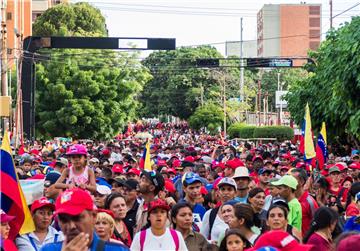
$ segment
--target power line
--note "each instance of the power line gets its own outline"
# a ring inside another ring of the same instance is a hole
[[[351,10],[360,5],[360,2],[358,2],[358,3],[351,7],[343,11],[332,17],[332,19],[333,19]]]

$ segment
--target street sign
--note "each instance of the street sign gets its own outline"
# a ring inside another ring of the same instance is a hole
[[[276,104],[276,108],[287,108],[287,102],[283,97],[289,92],[287,91],[276,91],[275,95],[277,96],[275,96],[276,100],[275,98]]]
[[[289,58],[250,58],[246,59],[247,64],[246,67],[270,68],[281,67],[292,67],[293,65],[293,60]]]

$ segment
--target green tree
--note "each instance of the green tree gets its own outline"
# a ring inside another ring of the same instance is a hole
[[[78,3],[74,4],[60,4],[47,10],[39,17],[38,17],[33,25],[33,35],[36,36],[102,36],[107,36],[107,30],[104,17],[101,13],[99,9],[95,8],[87,3]]]
[[[189,124],[191,128],[198,130],[202,128],[206,128],[208,130],[212,133],[216,133],[218,129],[222,127],[222,124],[224,120],[224,116],[223,111],[221,107],[215,104],[211,103],[208,103],[203,106],[197,108],[194,113],[189,119]]]
[[[36,69],[36,121],[37,131],[44,136],[70,136],[78,138],[88,138],[105,139],[112,138],[125,126],[127,122],[135,117],[138,106],[137,95],[151,76],[146,68],[137,60],[138,54],[115,53],[109,50],[68,50],[43,50],[42,54],[50,54],[51,59],[38,63]],[[105,36],[107,32],[104,18],[98,9],[84,3],[77,4],[59,5],[48,10],[34,22],[34,35],[96,36]]]
[[[290,93],[286,96],[289,103],[289,109],[294,119],[299,125],[304,115],[305,103],[308,102],[310,107],[313,128],[320,128],[323,121],[327,123],[328,134],[330,137],[338,136],[343,139],[347,139],[358,144],[360,137],[360,100],[359,96],[360,88],[360,79],[359,75],[360,63],[360,17],[354,17],[351,22],[345,24],[337,30],[331,31],[327,36],[326,41],[323,42],[317,52],[314,52],[310,55],[315,59],[316,65],[313,69],[314,72],[307,78],[296,83],[290,87]]]
[[[196,48],[180,48],[173,51],[166,51],[155,52],[149,55],[142,63],[149,68],[154,77],[145,87],[142,93],[141,98],[143,106],[143,113],[148,116],[171,115],[184,119],[188,119],[202,103],[211,102],[222,105],[222,78],[224,77],[226,84],[226,99],[239,98],[239,62],[221,62],[221,64],[227,64],[228,67],[212,68],[208,69],[196,67],[196,59],[203,58],[222,58],[222,56],[215,48],[207,46],[201,46]],[[251,72],[245,71],[245,92],[248,101],[255,95],[254,84]],[[247,105],[240,107],[234,109],[246,109]]]

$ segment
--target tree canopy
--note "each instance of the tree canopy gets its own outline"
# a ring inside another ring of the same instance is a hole
[[[312,67],[313,71],[307,78],[299,81],[290,87],[290,93],[286,96],[289,103],[289,109],[294,120],[299,124],[303,118],[304,114],[305,105],[308,101],[310,108],[313,128],[320,128],[322,121],[326,122],[329,136],[337,135],[344,139],[348,136],[350,141],[359,143],[360,135],[360,79],[359,75],[360,63],[360,17],[354,17],[351,22],[345,24],[337,30],[333,30],[328,34],[326,39],[321,45],[317,52],[313,52],[311,55],[315,60],[316,66]]]
[[[37,132],[44,136],[71,136],[77,138],[85,138],[106,139],[114,137],[127,123],[135,117],[138,106],[137,95],[151,76],[146,68],[142,66],[137,53],[119,53],[109,50],[42,50],[43,54],[50,55],[50,60],[45,60],[36,64],[36,124]],[[34,34],[39,35],[86,36],[105,36],[107,32],[104,18],[98,9],[84,3],[77,4],[66,4],[58,5],[48,10],[34,22]]]
[[[145,87],[140,99],[143,105],[143,113],[148,116],[171,115],[184,119],[188,119],[200,105],[209,102],[217,103],[221,106],[222,98],[222,84],[223,78],[226,83],[226,99],[239,98],[239,74],[238,63],[232,67],[224,68],[207,69],[196,67],[196,59],[205,58],[220,58],[224,57],[214,48],[209,46],[202,46],[194,48],[179,48],[173,51],[161,51],[152,53],[142,63],[148,67],[154,77]],[[245,78],[245,90],[247,101],[255,96],[255,87],[251,72],[246,71]],[[237,107],[237,109],[248,108],[247,107]]]

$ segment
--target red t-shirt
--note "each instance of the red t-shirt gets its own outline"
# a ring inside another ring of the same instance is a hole
[[[9,239],[7,239],[3,241],[3,247],[5,251],[18,251],[18,250],[15,244]]]
[[[323,238],[323,237],[316,233],[313,233],[310,237],[306,244],[314,245],[312,246],[315,247],[311,250],[322,251],[327,251],[331,250],[331,243],[327,240]]]
[[[301,203],[302,213],[302,234],[303,236],[306,234],[310,227],[313,217],[311,207],[308,200],[311,200],[313,203],[314,210],[315,212],[318,207],[319,209],[318,203],[314,200],[312,196],[311,197],[307,191],[305,191],[299,199],[300,205]]]

